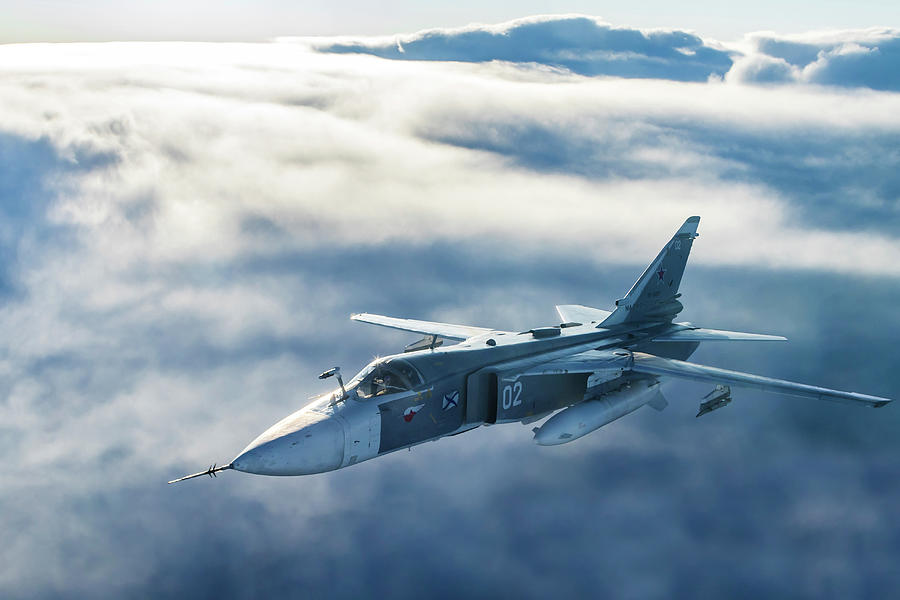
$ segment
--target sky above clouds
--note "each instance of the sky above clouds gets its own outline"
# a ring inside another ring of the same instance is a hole
[[[350,372],[412,340],[346,320],[349,313],[363,311],[515,329],[555,323],[554,303],[610,306],[688,215],[704,217],[682,288],[686,319],[707,326],[787,335],[787,345],[701,348],[697,362],[898,398],[895,348],[900,318],[900,31],[885,19],[822,30],[706,37],[701,18],[682,29],[651,30],[643,23],[561,15],[476,26],[449,19],[421,24],[462,26],[411,33],[417,27],[323,29],[340,37],[292,37],[264,43],[11,44],[0,47],[0,320],[6,335],[0,354],[0,595],[7,597],[147,596],[250,597],[301,592],[331,596],[546,597],[553,594],[657,597],[879,597],[898,585],[896,408],[872,411],[738,391],[728,409],[694,420],[703,385],[668,384],[666,412],[641,411],[569,446],[539,449],[518,424],[485,428],[330,474],[283,479],[234,474],[167,487],[164,481],[233,457],[252,437],[323,389],[314,375],[337,363]],[[786,20],[756,29],[785,30]]]
[[[173,0],[134,0],[125,7],[111,0],[18,2],[14,0],[0,0],[0,41],[18,42],[139,40],[258,41],[289,35],[322,36],[364,35],[390,35],[439,27],[459,27],[474,23],[501,23],[528,15],[578,13],[602,16],[607,21],[632,27],[689,30],[721,41],[733,41],[752,31],[771,30],[783,33],[899,25],[895,2],[888,0],[867,0],[863,3],[849,0],[794,0],[787,2],[760,0],[750,3],[732,3],[725,7],[720,3],[705,0],[677,3],[655,0],[634,3],[588,0],[521,0],[515,3],[468,0],[423,3],[412,0],[390,0],[377,3],[355,0],[336,3],[323,0],[194,0],[190,3]]]

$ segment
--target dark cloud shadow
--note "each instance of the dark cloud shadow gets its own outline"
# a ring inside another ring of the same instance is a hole
[[[12,135],[0,133],[0,221],[0,295],[7,296],[15,292],[15,273],[19,244],[23,236],[34,230],[55,194],[47,185],[47,178],[66,166],[47,140],[42,139],[31,141]]]
[[[69,147],[67,156],[63,157],[47,138],[31,139],[0,131],[0,297],[18,296],[24,292],[17,282],[21,245],[37,246],[51,242],[59,246],[73,245],[75,240],[69,228],[49,222],[46,213],[59,194],[62,185],[61,181],[66,175],[99,169],[114,163],[118,159],[113,154],[77,145]]]
[[[758,40],[757,44],[759,51],[772,57],[783,59],[788,63],[798,67],[802,67],[815,61],[820,50],[818,46],[811,44],[782,39],[767,37],[763,37]]]
[[[777,130],[734,126],[703,121],[644,118],[597,121],[577,131],[524,116],[454,116],[449,119],[434,118],[419,126],[418,134],[425,139],[500,155],[522,168],[546,172],[572,174],[598,180],[618,179],[647,180],[697,176],[697,164],[675,160],[684,150],[713,159],[705,174],[725,181],[766,185],[797,208],[803,226],[812,225],[836,230],[867,229],[893,234],[900,225],[900,171],[896,167],[900,158],[900,134],[890,131],[797,127]],[[645,151],[669,151],[672,161],[649,160],[641,154]]]
[[[866,87],[877,90],[900,91],[900,33],[896,38],[867,44],[860,44],[858,49],[836,48],[824,53],[819,60],[823,63],[813,70],[809,81],[815,83],[848,87]]]
[[[763,56],[782,60],[798,69],[788,77],[784,77],[784,71],[779,71],[774,79],[772,69],[741,69],[741,80],[757,83],[771,83],[776,81],[812,83],[844,87],[863,87],[875,90],[900,91],[900,31],[886,30],[877,36],[856,31],[849,31],[834,35],[826,42],[800,42],[792,39],[764,36],[756,38],[758,52]]]

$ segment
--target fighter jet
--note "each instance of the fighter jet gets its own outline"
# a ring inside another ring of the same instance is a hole
[[[533,431],[536,444],[548,446],[570,443],[643,406],[661,410],[668,404],[660,390],[661,379],[672,378],[710,383],[715,386],[700,405],[699,417],[731,402],[731,386],[879,408],[892,401],[887,398],[835,390],[686,362],[701,342],[785,341],[781,336],[707,329],[674,320],[683,308],[678,289],[701,218],[694,216],[687,219],[611,312],[579,305],[556,306],[561,324],[516,331],[390,317],[365,313],[351,315],[352,320],[424,335],[401,353],[374,360],[345,383],[338,367],[325,371],[319,378],[335,378],[340,386],[286,417],[258,436],[230,463],[177,479],[170,483],[231,469],[261,475],[292,476],[328,472],[446,436],[457,435],[481,426],[515,422],[530,424],[551,417]]]

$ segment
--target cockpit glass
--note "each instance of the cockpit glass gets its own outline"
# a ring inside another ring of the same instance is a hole
[[[363,399],[412,390],[422,384],[422,379],[418,372],[408,363],[399,359],[388,359],[390,360],[373,363],[357,375],[353,381],[359,381],[356,388],[358,397]]]

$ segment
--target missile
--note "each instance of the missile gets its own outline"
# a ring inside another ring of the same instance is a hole
[[[729,386],[720,384],[703,398],[707,401],[701,402],[699,411],[696,417],[698,417],[728,405],[731,401],[731,391]]]
[[[584,436],[658,398],[663,402],[658,381],[638,380],[619,390],[606,394],[598,399],[588,400],[572,406],[551,417],[543,426],[534,429],[534,440],[538,445],[547,446],[564,444]]]

